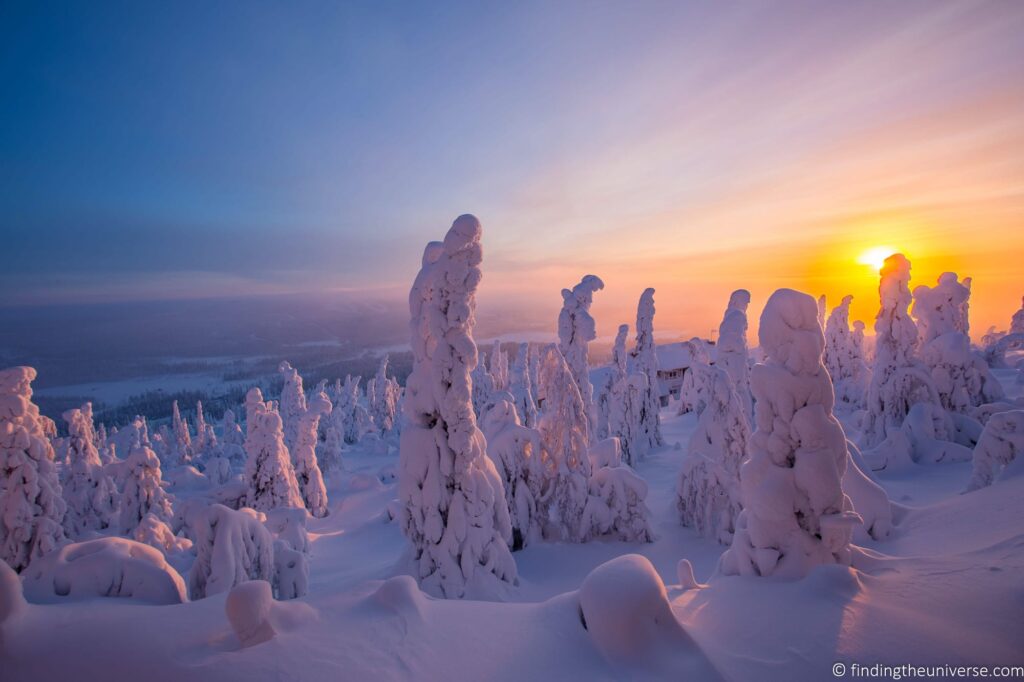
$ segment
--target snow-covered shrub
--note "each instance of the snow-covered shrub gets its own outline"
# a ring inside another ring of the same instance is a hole
[[[545,508],[544,531],[546,537],[581,543],[587,530],[583,526],[583,512],[587,499],[587,492],[591,469],[588,451],[588,419],[580,393],[564,358],[556,346],[552,344],[544,349],[539,373],[540,391],[543,401],[538,427],[541,434],[542,460],[545,480],[542,504]]]
[[[833,563],[850,564],[850,544],[854,526],[860,521],[841,485],[849,457],[845,434],[832,413],[834,396],[829,376],[822,362],[824,339],[813,297],[788,289],[778,289],[769,299],[760,318],[759,339],[766,362],[755,366],[750,377],[755,403],[756,428],[750,439],[749,458],[741,467],[741,499],[743,508],[738,517],[732,545],[721,557],[720,567],[724,574],[803,577],[816,565]]]
[[[571,289],[562,289],[563,306],[558,319],[559,348],[577,385],[588,421],[588,440],[590,432],[595,430],[597,418],[594,402],[594,393],[589,377],[589,359],[588,354],[589,342],[596,338],[596,323],[590,312],[594,293],[604,288],[602,280],[594,275],[585,275],[580,282]]]
[[[274,556],[273,539],[262,523],[262,515],[254,510],[246,508],[236,511],[218,504],[209,505],[194,528],[195,537],[194,541],[197,557],[189,576],[189,594],[193,600],[199,599],[230,590],[233,586],[248,580],[272,580],[274,573]]]
[[[511,547],[515,552],[541,537],[541,520],[538,515],[537,500],[541,493],[542,476],[540,460],[541,452],[539,431],[521,425],[515,406],[508,398],[498,401],[481,420],[481,428],[486,440],[486,452],[502,478],[512,526]]]
[[[654,679],[716,680],[723,679],[673,614],[664,584],[648,558],[635,554],[627,554],[613,559],[595,568],[585,579],[579,591],[580,616],[584,627],[605,658],[629,671],[623,678]]]
[[[736,519],[741,509],[740,494],[740,469],[746,457],[749,429],[744,406],[734,389],[731,379],[725,370],[714,367],[708,405],[699,417],[697,426],[690,439],[677,486],[677,504],[682,524],[693,528],[703,536],[728,545],[732,540]]]
[[[25,610],[27,603],[24,596],[21,580],[11,567],[4,561],[0,559],[0,651],[3,646],[3,626],[5,622],[13,618]]]
[[[321,418],[329,415],[332,408],[331,402],[323,392],[311,396],[305,413],[300,419],[293,454],[295,475],[305,507],[314,517],[321,518],[328,514],[328,499],[323,477],[317,462],[316,449],[318,438],[318,425]]]
[[[470,374],[479,357],[473,337],[475,293],[482,275],[481,225],[475,217],[468,214],[456,218],[443,243],[431,242],[425,249],[421,269],[412,286],[409,299],[413,370],[407,381],[404,408],[406,420],[400,438],[399,496],[404,504],[399,520],[404,533],[412,545],[417,577],[427,593],[458,598],[492,590],[498,584],[516,581],[516,566],[509,549],[512,529],[500,475],[485,453],[485,443],[474,416]]]
[[[149,545],[118,537],[105,537],[80,543],[68,544],[53,552],[32,562],[23,574],[25,596],[32,603],[48,603],[104,597],[129,598],[156,604],[173,604],[187,602],[184,580],[166,561],[162,553]]]
[[[973,471],[967,490],[971,491],[991,485],[1001,471],[1024,452],[1024,409],[993,414],[989,419],[973,452]]]
[[[277,411],[268,403],[259,403],[262,407],[256,406],[249,418],[248,431],[245,448],[248,455],[244,476],[248,488],[246,505],[260,511],[267,511],[279,507],[305,507],[288,450],[285,446],[281,419]]]
[[[657,447],[663,444],[660,426],[659,411],[660,407],[657,358],[654,338],[653,321],[655,313],[654,298],[655,289],[647,288],[641,295],[637,309],[635,345],[630,354],[630,363],[628,371],[643,373],[648,379],[641,404],[640,417],[640,430],[647,449]]]
[[[302,552],[294,549],[286,542],[282,540],[276,540],[273,547],[274,553],[274,565],[273,590],[279,600],[289,600],[304,596],[308,592],[309,572],[309,567],[306,555]]]
[[[159,460],[153,450],[145,446],[139,446],[134,449],[125,461],[126,475],[122,490],[121,501],[120,526],[122,534],[131,535],[146,515],[151,513],[161,520],[168,522],[174,517],[171,499],[161,486],[162,474]]]
[[[537,409],[529,367],[529,343],[520,343],[518,353],[510,371],[509,390],[515,401],[515,406],[522,425],[531,428],[535,427],[537,419]],[[476,388],[474,383],[474,394]],[[474,407],[476,402],[474,398]]]
[[[64,520],[64,528],[69,537],[77,539],[96,531],[102,530],[114,524],[117,517],[119,495],[112,478],[104,471],[95,442],[91,406],[87,404],[80,409],[76,408],[67,411],[62,415],[68,425],[66,474],[63,486],[63,493],[67,508]]]
[[[647,483],[628,466],[623,464],[615,467],[602,467],[594,470],[588,482],[588,494],[582,521],[584,532],[583,540],[606,537],[611,537],[628,542],[651,542],[655,539],[650,523],[650,512],[645,503],[648,490]]]
[[[931,403],[941,406],[941,402],[930,373],[917,357],[918,331],[908,312],[911,297],[909,287],[911,263],[901,254],[893,254],[886,259],[880,272],[881,276],[879,289],[881,305],[875,324],[876,337],[874,355],[874,364],[866,398],[866,413],[863,425],[863,444],[869,448],[879,445],[892,433],[899,430],[911,407],[918,403]]]
[[[268,641],[275,636],[276,632],[271,622],[271,615],[274,605],[274,601],[270,583],[263,579],[241,582],[231,589],[225,601],[226,616],[242,647],[247,648]]]
[[[62,525],[66,509],[54,462],[54,451],[43,427],[38,407],[32,401],[31,383],[36,377],[36,369],[29,367],[13,367],[0,372],[0,558],[18,573],[34,559],[56,549],[65,539]]]
[[[732,382],[733,387],[748,420],[752,418],[753,412],[749,381],[749,359],[747,343],[747,311],[750,301],[750,294],[746,289],[735,290],[731,295],[719,329],[717,348],[716,366],[725,370]]]
[[[831,377],[837,401],[841,402],[856,408],[863,405],[870,376],[870,371],[863,359],[863,350],[861,344],[863,340],[863,332],[861,328],[859,341],[851,331],[849,325],[849,309],[853,296],[845,296],[840,304],[831,311],[825,326],[825,364]]]
[[[147,513],[133,533],[134,540],[158,549],[166,556],[187,551],[192,547],[192,541],[184,537],[179,537],[175,535],[166,521],[151,513]]]
[[[278,410],[282,424],[285,444],[290,452],[295,446],[301,418],[306,412],[307,408],[302,376],[287,361],[283,361],[278,368],[283,380],[283,385]]]

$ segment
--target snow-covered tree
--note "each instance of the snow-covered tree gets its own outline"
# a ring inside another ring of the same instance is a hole
[[[702,340],[695,338],[685,343],[689,349],[690,365],[686,370],[681,383],[679,414],[685,414],[692,412],[699,416],[703,411],[708,403],[713,375],[711,371],[710,359]]]
[[[160,461],[152,449],[143,444],[132,450],[125,462],[126,473],[121,496],[120,528],[123,535],[132,535],[140,523],[148,514],[152,514],[164,522],[169,522],[173,517],[173,510],[171,498],[162,487],[162,475]]]
[[[265,512],[280,507],[304,508],[303,499],[299,489],[289,451],[285,444],[281,419],[276,409],[269,403],[261,403],[255,406],[250,418],[245,446],[248,457],[243,478],[247,486],[246,505],[256,510]]]
[[[221,428],[220,456],[226,459],[230,462],[232,469],[237,470],[243,467],[247,458],[244,448],[245,435],[236,420],[235,412],[229,409],[224,412]]]
[[[302,376],[286,360],[279,364],[279,371],[284,382],[281,393],[279,407],[279,412],[284,434],[284,442],[290,452],[295,445],[299,427],[299,423],[306,411],[307,406]]]
[[[930,374],[917,357],[918,330],[908,311],[911,300],[909,285],[911,264],[902,254],[893,254],[886,259],[880,273],[881,277],[879,290],[881,305],[875,324],[876,337],[873,368],[866,399],[866,413],[863,424],[863,444],[869,448],[881,444],[889,434],[899,430],[912,405],[921,402],[930,402],[942,407]]]
[[[344,384],[339,384],[335,386],[334,406],[330,417],[342,435],[345,444],[356,444],[362,435],[360,421],[356,414],[360,407],[359,402],[361,377],[347,375]]]
[[[172,410],[172,439],[168,439],[167,443],[170,447],[169,453],[173,464],[188,464],[192,462],[195,454],[187,421],[180,413],[178,402],[174,400]]]
[[[644,402],[644,397],[647,392],[647,375],[639,372],[623,376],[612,386],[609,400],[608,427],[607,436],[618,438],[621,445],[623,461],[632,466],[647,454],[649,442],[644,431],[642,421]]]
[[[630,354],[630,371],[640,372],[646,375],[647,383],[641,407],[640,420],[641,432],[648,448],[658,447],[663,444],[659,419],[660,401],[659,396],[658,363],[654,338],[653,321],[655,313],[654,297],[655,289],[647,288],[641,295],[637,309],[635,345]]]
[[[542,504],[546,508],[544,533],[548,538],[582,543],[588,530],[583,524],[583,511],[586,505],[591,466],[588,450],[590,440],[587,414],[576,383],[564,358],[555,344],[544,348],[539,372],[540,390],[543,400],[538,427],[541,437],[545,481]]]
[[[476,218],[467,214],[455,219],[443,242],[431,242],[425,249],[421,269],[412,286],[409,297],[413,369],[407,383],[404,405],[406,420],[400,438],[400,524],[413,549],[417,577],[426,592],[456,598],[492,591],[498,584],[516,582],[516,566],[508,547],[513,533],[501,477],[486,453],[484,438],[477,426],[473,408],[471,373],[479,358],[473,337],[475,293],[482,275],[481,225]]]
[[[520,343],[518,353],[510,371],[510,384],[509,391],[515,400],[515,407],[523,426],[532,428],[536,425],[537,415],[537,410],[529,368],[529,343]]]
[[[870,371],[863,359],[863,323],[858,337],[849,329],[849,309],[853,296],[845,296],[839,305],[832,309],[825,326],[825,363],[832,380],[837,400],[854,407],[859,407],[863,404],[868,383],[870,379]]]
[[[502,392],[507,391],[509,387],[509,364],[508,355],[502,348],[500,340],[496,339],[493,343],[490,359],[490,369],[494,382],[495,390]]]
[[[327,395],[322,391],[311,396],[306,412],[300,420],[293,457],[295,465],[295,475],[304,504],[312,516],[319,518],[326,516],[328,512],[326,488],[316,455],[316,448],[318,441],[318,425],[320,420],[330,414],[332,405]]]
[[[825,294],[822,294],[817,300],[817,319],[819,327],[824,328],[826,321],[826,317],[827,303]]]
[[[215,448],[217,444],[214,435],[214,442],[210,444],[209,439],[210,432],[205,417],[204,408],[200,399],[196,404],[196,415],[195,420],[196,436],[193,442],[193,447],[196,454],[201,458],[206,456],[208,449]]]
[[[683,525],[694,529],[703,536],[727,545],[732,541],[737,517],[741,509],[740,468],[745,459],[749,433],[749,427],[743,403],[735,391],[730,377],[723,368],[713,367],[711,371],[713,376],[708,404],[699,417],[696,429],[691,436],[677,486],[677,505]]]
[[[0,559],[17,572],[21,572],[32,560],[54,550],[66,540],[62,525],[66,509],[54,462],[54,451],[45,431],[38,408],[32,401],[31,383],[37,376],[35,368],[20,366],[0,371]]]
[[[372,383],[372,391],[370,385],[367,386],[368,394],[369,408],[376,430],[382,437],[391,431],[395,425],[399,393],[396,389],[397,384],[389,379],[386,375],[389,357],[385,355],[380,364],[376,375]]]
[[[597,416],[594,404],[594,394],[589,375],[589,359],[588,354],[589,342],[596,338],[596,323],[590,312],[594,293],[604,288],[602,280],[594,275],[585,275],[580,282],[571,289],[562,289],[563,305],[558,321],[559,348],[567,364],[579,390],[588,422],[588,438],[591,431],[595,430],[597,423]]]
[[[481,426],[487,445],[487,455],[494,464],[503,480],[506,502],[509,509],[512,528],[511,548],[516,551],[541,538],[541,520],[538,514],[537,501],[542,492],[541,488],[543,481],[540,462],[541,453],[540,434],[536,429],[526,427],[521,424],[514,404],[507,397],[498,400],[482,419]]]
[[[850,456],[844,431],[832,413],[834,398],[829,375],[822,362],[824,339],[813,297],[788,289],[779,289],[770,297],[760,318],[759,339],[765,362],[754,367],[750,380],[754,396],[756,428],[750,440],[749,458],[741,467],[741,493],[743,508],[737,519],[732,545],[723,555],[719,566],[724,574],[802,577],[819,564],[851,564],[850,544],[854,527],[861,522],[843,488],[842,481]]]
[[[228,591],[237,584],[250,580],[272,581],[275,571],[273,538],[262,522],[261,515],[251,509],[246,508],[236,511],[219,504],[209,506],[196,522],[194,526],[196,558],[189,575],[189,594],[193,601]]]
[[[105,472],[99,456],[92,419],[92,406],[88,403],[81,408],[75,408],[67,411],[62,415],[68,425],[67,451],[68,461],[63,488],[63,493],[67,508],[64,520],[64,526],[68,536],[77,539],[85,537],[91,532],[102,530],[114,524],[118,510],[119,495],[113,480]]]
[[[989,419],[973,452],[973,471],[967,490],[972,491],[991,485],[1001,471],[1018,457],[1024,455],[1024,410],[1012,410],[993,414]]]
[[[730,378],[737,396],[748,419],[752,418],[753,410],[749,384],[749,360],[747,342],[747,311],[750,301],[750,294],[746,289],[735,290],[731,295],[719,329],[716,365],[724,369]]]
[[[490,407],[496,391],[494,378],[488,370],[486,362],[486,355],[478,350],[478,365],[471,371],[472,387],[472,400],[475,416],[480,420]]]
[[[621,418],[623,405],[613,405],[613,400],[621,400],[623,395],[613,396],[613,392],[616,386],[627,374],[627,356],[625,346],[629,328],[626,324],[619,326],[617,335],[613,345],[611,366],[601,372],[601,377],[596,388],[596,402],[595,407],[597,418],[593,440],[598,441],[609,437],[609,423],[612,412],[618,412]]]
[[[959,282],[956,273],[942,273],[935,287],[922,285],[915,288],[912,312],[916,319],[920,338],[921,360],[928,367],[944,408],[950,411],[965,414],[974,407],[1004,398],[1004,392],[982,356],[972,350],[969,335],[969,322],[966,316],[970,297],[970,287],[964,282]]]

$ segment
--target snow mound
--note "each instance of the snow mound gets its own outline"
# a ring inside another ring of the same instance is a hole
[[[4,561],[0,559],[0,626],[25,608],[26,602],[20,580],[12,568]],[[2,633],[0,633],[0,650],[2,650]]]
[[[274,604],[270,583],[262,580],[253,580],[238,584],[229,593],[225,601],[226,617],[244,649],[268,641],[277,634],[269,619]]]
[[[419,588],[414,579],[408,575],[400,575],[386,580],[373,594],[371,598],[375,603],[407,619],[412,618],[422,622],[427,598]]]
[[[54,603],[66,600],[76,600],[104,597],[132,598],[156,604],[171,604],[187,602],[184,579],[166,562],[160,550],[135,541],[116,537],[107,537],[80,543],[69,544],[33,562],[26,570],[24,576],[25,597],[33,603]]]
[[[672,679],[719,679],[719,675],[672,613],[664,584],[648,559],[637,554],[627,554],[611,560],[597,567],[585,578],[579,593],[582,620],[595,645],[612,664],[620,663],[641,668],[654,668],[671,673]]]
[[[274,542],[274,590],[279,599],[287,600],[305,596],[308,591],[309,577],[309,565],[305,554],[296,550],[285,541],[279,539]]]

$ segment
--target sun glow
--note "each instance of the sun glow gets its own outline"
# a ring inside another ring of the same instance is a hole
[[[891,255],[897,253],[897,249],[886,246],[877,246],[868,249],[862,252],[857,259],[858,264],[869,266],[876,271],[880,270],[884,264],[885,259]]]

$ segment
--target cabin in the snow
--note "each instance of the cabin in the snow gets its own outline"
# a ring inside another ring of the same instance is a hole
[[[679,398],[683,379],[692,361],[694,340],[657,345],[656,349],[658,368],[659,400],[662,407],[667,406],[671,400]]]

